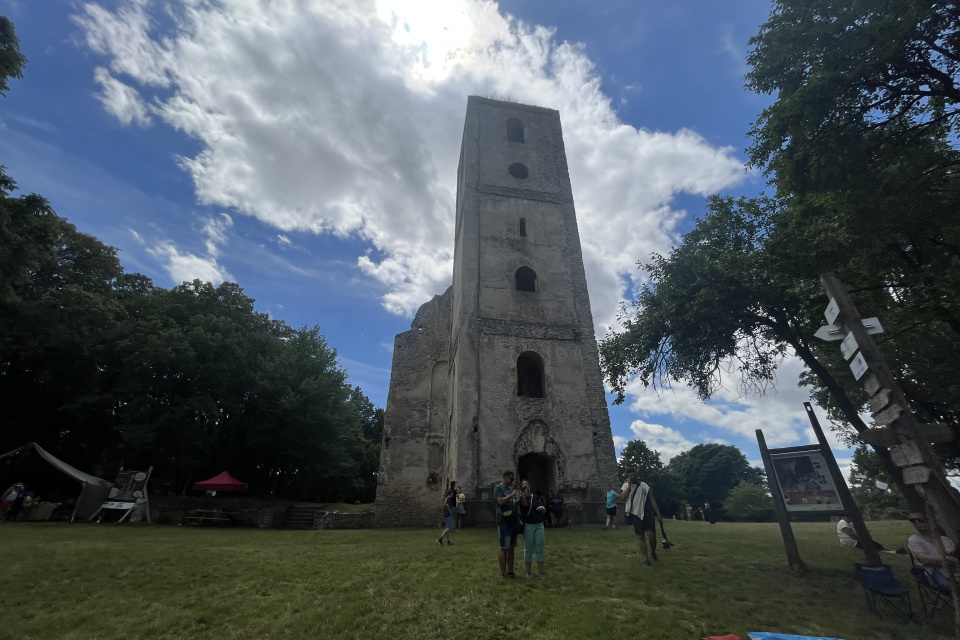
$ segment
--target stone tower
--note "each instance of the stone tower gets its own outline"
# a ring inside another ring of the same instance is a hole
[[[456,480],[469,499],[467,524],[494,525],[493,488],[505,469],[516,469],[519,479],[529,479],[535,491],[563,490],[569,516],[575,521],[587,517],[600,521],[606,484],[616,480],[615,454],[602,381],[559,115],[555,110],[470,96],[468,102],[458,174],[453,286],[420,308],[409,331],[396,336],[376,500],[377,526],[435,526],[444,489]]]

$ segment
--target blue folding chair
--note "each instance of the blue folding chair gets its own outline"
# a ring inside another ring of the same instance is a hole
[[[948,610],[952,604],[952,592],[950,588],[937,583],[924,567],[914,566],[911,570],[917,581],[918,590],[925,615],[932,617],[942,608]]]
[[[860,579],[865,595],[869,609],[877,615],[883,615],[884,609],[906,614],[908,618],[913,618],[912,606],[910,600],[910,594],[899,585],[893,575],[891,567],[887,565],[869,566],[853,563]]]

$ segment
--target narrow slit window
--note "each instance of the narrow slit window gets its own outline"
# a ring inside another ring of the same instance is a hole
[[[526,232],[526,225],[525,218],[521,218],[519,222],[519,232],[521,237],[526,237],[527,233]]]
[[[518,119],[514,118],[510,118],[506,121],[507,133],[507,140],[510,142],[523,143],[525,142],[524,135],[524,124]]]
[[[537,292],[537,278],[536,274],[531,268],[524,266],[517,270],[515,274],[515,280],[516,290],[527,292]]]

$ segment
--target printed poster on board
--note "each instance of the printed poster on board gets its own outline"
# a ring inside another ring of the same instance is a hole
[[[834,483],[822,453],[818,452],[788,453],[776,454],[771,452],[771,458],[788,512],[836,512],[843,509]]]

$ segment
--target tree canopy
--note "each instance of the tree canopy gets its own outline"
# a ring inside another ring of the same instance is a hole
[[[0,170],[0,395],[6,400],[0,406],[0,450],[7,451],[31,440],[76,465],[112,479],[119,467],[154,468],[153,487],[179,493],[196,481],[226,469],[249,484],[251,491],[303,499],[338,500],[373,500],[383,418],[361,390],[350,386],[333,350],[317,327],[292,328],[255,310],[254,303],[234,282],[217,285],[196,281],[165,290],[141,275],[124,273],[114,249],[77,229],[54,212],[47,201],[36,195],[13,197],[14,183]]]
[[[687,500],[695,505],[701,505],[705,502],[710,502],[712,510],[724,516],[723,504],[731,490],[742,482],[765,486],[765,477],[762,470],[751,466],[742,452],[734,446],[712,443],[700,444],[672,458],[667,468],[679,481],[680,486]]]

